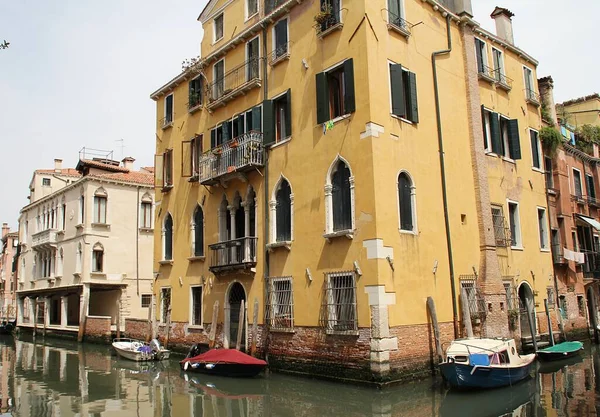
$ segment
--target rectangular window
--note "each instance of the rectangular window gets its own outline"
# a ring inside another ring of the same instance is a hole
[[[223,14],[218,15],[220,16],[215,17],[214,22],[213,20],[214,34],[213,43],[215,43],[221,39],[223,38],[224,30],[224,18]]]
[[[556,301],[555,298],[555,294],[554,287],[547,287],[547,296],[548,304],[549,308],[554,308],[555,306]]]
[[[341,23],[341,8],[340,6],[341,0],[320,0],[321,12],[326,13],[323,19],[320,20],[319,29],[321,33],[332,27],[340,23]]]
[[[258,12],[258,0],[247,0],[247,18],[249,18],[251,17]]]
[[[546,186],[549,190],[554,188],[553,174],[553,170],[552,159],[549,157],[545,157],[544,160],[544,166],[545,174]]]
[[[494,77],[497,82],[505,84],[507,83],[504,70],[504,65],[502,53],[501,51],[495,48],[492,48],[492,52],[494,65]]]
[[[140,214],[140,226],[141,228],[150,229],[152,228],[152,203],[150,202],[143,202],[141,203]]]
[[[582,198],[582,180],[580,171],[574,168],[573,169],[574,189],[575,195],[576,197],[581,198]]]
[[[327,273],[327,291],[325,300],[326,320],[322,323],[327,331],[352,332],[358,330],[357,322],[355,274],[352,272]]]
[[[484,148],[486,153],[493,152],[492,147],[492,131],[491,129],[492,117],[495,117],[496,122],[498,117],[497,113],[493,113],[486,109],[482,105],[482,120],[483,128],[484,144]]]
[[[522,246],[520,226],[519,206],[518,203],[512,202],[508,202],[509,214],[509,219],[511,238],[511,247],[521,248]]]
[[[407,24],[403,17],[404,17],[404,12],[403,7],[402,0],[388,0],[388,18],[389,24],[393,25],[400,28],[408,29]]]
[[[575,252],[579,252],[579,243],[577,238],[577,234],[576,231],[572,231],[572,235],[573,249]]]
[[[272,59],[275,60],[288,54],[288,18],[286,18],[281,20],[274,26],[273,31],[273,42],[274,46],[273,57]]]
[[[541,169],[541,165],[542,153],[540,139],[537,131],[530,129],[530,139],[532,155],[533,167],[537,169]]]
[[[146,308],[150,307],[152,300],[152,294],[141,294],[141,306],[142,308]]]
[[[103,272],[103,250],[99,249],[94,249],[92,252],[92,272],[99,272],[99,273]]]
[[[219,99],[223,94],[225,89],[224,68],[224,61],[223,59],[214,64],[213,69],[213,92],[212,90],[213,99]]]
[[[160,311],[161,323],[166,323],[168,320],[169,312],[171,305],[171,288],[161,288],[161,300]]]
[[[247,62],[246,81],[250,81],[259,78],[260,72],[260,64],[259,41],[259,37],[257,37],[246,43]]]
[[[49,178],[43,178],[42,181],[42,186],[51,186],[51,179]]]
[[[390,75],[391,97],[392,110],[392,114],[406,119],[414,123],[418,123],[419,119],[418,114],[417,87],[416,82],[416,74],[409,71],[398,64],[389,63]]]
[[[199,76],[189,82],[189,94],[188,109],[192,109],[202,105],[202,76]]]
[[[165,99],[165,103],[164,116],[163,126],[165,126],[170,125],[173,121],[173,94],[169,94]]]
[[[103,196],[94,196],[94,223],[103,224],[107,223],[106,222],[107,202],[107,198]]]
[[[523,66],[524,76],[525,87],[526,99],[537,102],[537,96],[534,84],[533,77],[533,73],[531,69]]]
[[[163,157],[163,171],[164,187],[169,187],[173,186],[173,149],[169,149],[164,152]]]
[[[477,65],[478,73],[483,74],[488,74],[489,70],[488,69],[487,50],[487,46],[485,42],[475,37],[475,45],[476,51]]]
[[[275,115],[274,119],[275,123],[275,142],[277,143],[291,137],[291,92],[289,89],[285,94],[273,100],[273,104]]]
[[[316,74],[317,117],[317,123],[321,124],[333,119],[349,114],[355,111],[355,93],[354,78],[353,59],[348,59],[341,65],[329,71]]]
[[[291,277],[286,277],[282,278],[269,278],[269,289],[267,312],[267,320],[271,328],[285,330],[292,330],[294,326],[293,323],[293,298],[292,281]]]
[[[496,246],[500,247],[504,247],[508,246],[508,240],[506,236],[506,229],[502,206],[492,205],[492,217],[493,221],[495,238],[496,242]]]
[[[589,200],[590,198],[593,202],[595,200],[596,196],[595,192],[594,179],[593,175],[586,174],[586,182],[587,194]]]
[[[190,167],[192,176],[199,176],[199,170],[200,158],[202,154],[202,147],[203,135],[198,135],[191,139],[190,150]]]
[[[190,324],[197,326],[203,326],[202,317],[202,300],[203,286],[195,286],[191,288],[191,313]]]
[[[537,211],[540,246],[541,249],[549,249],[548,228],[548,223],[546,213],[546,209],[538,207]]]
[[[466,293],[469,307],[471,314],[485,313],[485,307],[480,298],[478,292],[474,279],[460,279],[461,289],[464,289]]]

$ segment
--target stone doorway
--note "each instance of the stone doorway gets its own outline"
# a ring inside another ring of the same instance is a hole
[[[521,338],[530,337],[532,336],[531,328],[535,335],[536,331],[536,326],[534,310],[534,295],[528,283],[524,282],[519,287],[518,293],[520,312],[520,322]]]

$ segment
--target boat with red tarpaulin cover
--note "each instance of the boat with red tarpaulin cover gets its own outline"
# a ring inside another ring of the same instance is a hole
[[[201,354],[197,354],[199,349],[195,344],[192,348],[185,359],[180,362],[181,369],[188,372],[196,372],[214,375],[234,377],[253,377],[257,375],[267,367],[267,362],[256,358],[234,349],[213,349]]]

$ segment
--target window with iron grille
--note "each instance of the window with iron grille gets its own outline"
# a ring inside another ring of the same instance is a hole
[[[202,319],[202,296],[203,286],[195,286],[191,288],[191,295],[192,309],[191,313],[190,324],[200,326],[203,324]]]
[[[294,326],[293,313],[293,296],[292,277],[269,277],[268,288],[267,307],[266,312],[267,316],[266,321],[272,329],[288,330],[292,330]]]
[[[507,229],[505,223],[502,206],[497,206],[493,205],[491,209],[492,213],[492,218],[494,227],[494,231],[496,246],[504,247],[508,246],[509,239],[507,237]]]
[[[326,274],[324,305],[321,316],[321,324],[327,331],[342,332],[354,332],[358,331],[356,297],[356,281],[354,271],[344,271]]]
[[[503,280],[503,284],[505,292],[506,298],[506,302],[507,310],[516,310],[518,307],[517,303],[515,302],[514,289],[512,278],[511,276],[509,280]]]
[[[152,294],[142,294],[141,297],[141,306],[142,308],[146,308],[150,307],[152,300]]]
[[[461,288],[465,290],[467,297],[469,308],[471,315],[476,314],[485,314],[485,306],[482,299],[479,295],[478,290],[476,284],[476,276],[470,276],[460,276],[460,282]]]

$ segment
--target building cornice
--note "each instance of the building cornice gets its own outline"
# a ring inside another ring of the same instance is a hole
[[[600,163],[600,158],[597,158],[589,155],[584,152],[583,152],[571,145],[565,142],[564,141],[562,145],[565,150],[566,153],[570,154],[579,158],[582,160],[591,164],[596,164]]]
[[[494,34],[482,28],[477,22],[473,27],[474,32],[478,35],[486,38],[512,52],[516,54],[520,58],[522,58],[533,66],[537,67],[539,63],[537,60],[519,48],[503,40]]]

